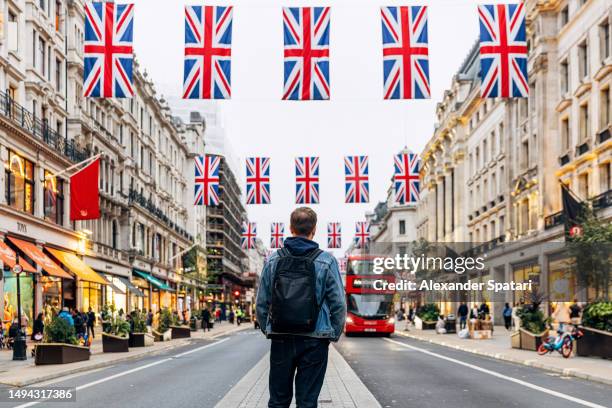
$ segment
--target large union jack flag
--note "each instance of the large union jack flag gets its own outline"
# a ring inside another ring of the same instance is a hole
[[[344,160],[345,174],[345,203],[365,203],[369,202],[369,179],[368,156],[346,156]]]
[[[283,7],[284,35],[284,83],[283,100],[326,100],[330,98],[329,59],[330,7]]]
[[[527,67],[527,51],[525,20],[525,11],[523,3],[516,4],[478,5],[480,29],[481,96],[489,98],[502,97],[527,97],[529,93]]]
[[[84,81],[83,88],[85,97],[93,97],[116,98],[132,97],[134,93],[132,84],[133,64],[133,4],[117,4],[110,2],[85,2],[85,9],[84,70]]]
[[[241,243],[241,247],[244,249],[251,249],[255,248],[257,234],[257,230],[256,223],[252,222],[245,222],[242,224]]]
[[[428,22],[426,6],[404,6],[400,7],[381,7],[382,21],[384,89],[384,99],[425,99],[430,97],[428,46]]]
[[[354,241],[357,248],[365,248],[368,244],[370,240],[370,226],[368,222],[360,221],[356,223],[356,229]]]
[[[417,154],[411,153],[403,153],[395,155],[394,166],[394,177],[395,201],[401,204],[417,202],[419,200],[420,188],[419,174],[420,168],[420,162]]]
[[[273,222],[271,225],[271,233],[270,248],[277,249],[282,248],[284,241],[284,235],[285,227],[284,223],[280,222]]]
[[[295,161],[296,183],[296,203],[301,204],[319,204],[319,157],[298,157]]]
[[[327,227],[328,239],[328,248],[333,249],[337,249],[341,248],[341,226],[340,222],[330,222]]]
[[[210,6],[189,6],[185,6],[185,48],[183,98],[188,99],[229,99],[231,95],[231,52],[232,30],[232,7]]]
[[[251,157],[246,159],[246,186],[247,204],[269,204],[271,200],[270,199],[270,158],[266,157]]]
[[[207,156],[195,156],[195,181],[194,185],[195,205],[203,205],[210,206],[219,204],[219,184],[220,180],[219,173],[220,162],[221,160],[219,156],[205,155]]]

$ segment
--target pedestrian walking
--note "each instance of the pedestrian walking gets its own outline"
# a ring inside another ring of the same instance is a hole
[[[206,330],[210,331],[210,325],[211,315],[209,310],[207,309],[209,308],[205,308],[202,312],[202,328],[203,328],[205,332]]]
[[[512,320],[513,312],[512,307],[508,304],[510,303],[505,303],[505,308],[504,306],[503,313],[504,323],[506,330],[510,330],[512,325]]]
[[[576,299],[574,299],[572,304],[570,307],[570,319],[572,324],[576,326],[580,324],[581,322],[582,307],[579,305]]]
[[[60,313],[58,315],[59,318],[61,318],[67,322],[69,326],[74,326],[74,320],[70,312],[69,311],[68,307],[64,307]]]
[[[464,329],[466,326],[467,319],[469,311],[467,306],[465,302],[461,302],[461,303],[457,311],[457,314],[459,317],[460,330]]]
[[[153,325],[153,313],[150,309],[146,315],[146,324],[149,328],[150,327]]]
[[[336,259],[330,254],[320,250],[318,244],[312,240],[316,231],[317,215],[311,208],[302,207],[293,211],[290,218],[290,229],[292,236],[284,240],[284,247],[270,256],[264,264],[257,299],[256,311],[261,330],[271,340],[268,408],[288,408],[292,400],[295,380],[295,393],[296,405],[301,408],[316,408],[327,366],[329,341],[338,341],[345,323],[346,311],[344,291]]]
[[[91,337],[93,340],[95,337],[95,333],[94,329],[96,321],[96,316],[91,307],[89,307],[87,315],[87,335]]]

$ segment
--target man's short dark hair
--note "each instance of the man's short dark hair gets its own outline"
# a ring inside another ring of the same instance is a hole
[[[317,215],[314,210],[308,207],[299,207],[292,212],[290,218],[290,227],[292,231],[296,234],[300,236],[309,236],[315,229],[317,222]]]

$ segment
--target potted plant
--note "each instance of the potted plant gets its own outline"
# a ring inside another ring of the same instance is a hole
[[[141,347],[152,346],[154,341],[154,337],[147,332],[146,319],[146,315],[143,311],[135,310],[130,314],[133,326],[132,331],[129,336],[129,347]]]
[[[193,310],[190,319],[190,327],[192,331],[196,331],[200,328],[202,327],[202,314],[200,310]]]
[[[174,315],[172,313],[168,308],[163,308],[159,313],[158,326],[152,330],[155,341],[167,341],[172,338],[171,333],[170,327],[174,324],[176,324]]]
[[[103,352],[129,352],[129,341],[130,325],[124,316],[123,309],[116,313],[114,303],[109,307],[110,313],[110,320],[109,325],[106,326],[107,330],[102,333],[102,338]]]
[[[106,304],[102,307],[100,314],[100,319],[102,327],[102,332],[107,332],[109,329],[111,317],[110,307]]]
[[[547,326],[549,322],[549,318],[545,318],[544,314],[540,308],[540,305],[544,299],[543,293],[537,292],[533,292],[529,296],[532,303],[526,304],[517,309],[516,313],[521,322],[520,324],[518,340],[515,335],[511,340],[512,347],[528,350],[537,351],[542,341],[547,338],[548,334]]]
[[[45,325],[43,338],[43,342],[35,346],[35,365],[64,364],[81,361],[89,360],[90,356],[90,352],[89,347],[78,346],[74,327],[68,323],[65,319],[48,311],[45,320]]]
[[[416,313],[415,318],[415,325],[417,329],[426,330],[435,330],[435,326],[437,321],[440,314],[440,311],[437,305],[433,303],[428,303],[419,308]]]
[[[180,320],[178,314],[175,312],[171,314],[172,317],[170,321],[171,337],[173,339],[190,338],[191,334],[191,330],[189,325],[181,325]]]
[[[576,342],[577,348],[576,353],[580,356],[591,356],[600,357],[608,359],[612,359],[612,302],[599,301],[590,304],[583,310],[581,331],[583,332],[583,337]]]

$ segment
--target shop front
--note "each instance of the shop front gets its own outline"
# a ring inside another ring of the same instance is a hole
[[[150,302],[148,307],[155,313],[165,307],[172,309],[172,296],[173,294],[176,300],[176,294],[173,288],[167,284],[167,283],[148,273],[137,269],[133,269],[133,272],[136,277],[143,279],[148,282],[150,294]]]
[[[2,321],[0,325],[0,329],[7,330],[13,319],[17,317],[18,313],[17,296],[17,276],[11,271],[17,261],[15,252],[2,241],[0,241],[0,274],[3,278],[0,282],[2,286],[2,300]],[[32,322],[34,317],[34,301],[35,297],[34,286],[35,278],[37,275],[36,269],[22,259],[19,259],[19,263],[22,267],[24,272],[20,275],[19,279],[21,299],[22,317],[22,321]],[[32,327],[28,323],[28,330]]]
[[[513,281],[516,283],[522,283],[530,281],[532,282],[532,292],[537,292],[540,287],[541,276],[541,267],[537,259],[534,260],[512,265]],[[528,291],[516,290],[513,293],[513,301],[515,304],[526,303],[530,303],[529,295]]]
[[[106,286],[105,297],[105,304],[109,305],[113,304],[117,310],[122,310],[126,313],[129,313],[128,306],[128,299],[127,288],[123,282],[119,278],[109,274],[105,274],[101,275],[110,283]]]

